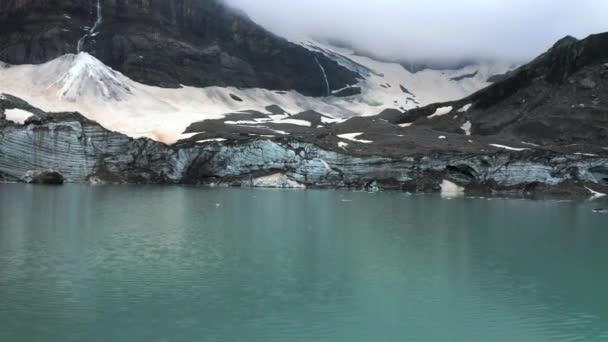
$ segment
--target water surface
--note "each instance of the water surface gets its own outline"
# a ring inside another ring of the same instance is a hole
[[[608,207],[606,202],[572,201],[537,201],[510,199],[445,199],[430,195],[412,196],[391,192],[374,194],[336,191],[289,191],[163,187],[117,187],[0,185],[0,341],[14,342],[57,341],[129,342],[234,341],[333,341],[608,341],[608,216],[591,212],[598,206]]]

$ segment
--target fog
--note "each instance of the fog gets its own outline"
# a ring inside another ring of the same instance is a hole
[[[513,60],[529,59],[543,52],[559,39],[567,35],[583,38],[589,34],[608,31],[608,1],[602,0],[448,0],[423,1],[397,0],[354,1],[350,0],[302,0],[286,1],[264,0],[226,0],[230,5],[242,9],[255,21],[274,33],[292,39],[312,37],[344,41],[359,49],[387,58],[417,60],[452,60],[474,58],[485,58]]]

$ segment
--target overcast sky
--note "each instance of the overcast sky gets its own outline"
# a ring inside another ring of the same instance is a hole
[[[582,38],[592,33],[608,31],[608,0],[400,0],[225,0],[234,6],[242,9],[255,21],[277,34],[291,38],[303,35],[321,36],[347,41],[359,47],[387,57],[404,57],[410,59],[424,59],[428,58],[452,60],[471,57],[500,57],[510,60],[529,59],[543,52],[558,39],[566,35]]]

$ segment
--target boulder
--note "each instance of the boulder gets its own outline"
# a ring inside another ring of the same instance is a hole
[[[589,78],[585,78],[581,80],[579,82],[582,87],[586,89],[594,89],[597,85],[594,81]]]
[[[270,175],[256,178],[251,180],[251,186],[261,188],[281,188],[288,189],[286,188],[295,189],[304,189],[305,186],[291,179],[282,173],[277,173]]]

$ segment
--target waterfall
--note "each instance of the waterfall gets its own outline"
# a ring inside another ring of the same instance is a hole
[[[97,0],[96,11],[97,9],[97,18],[94,24],[91,28],[83,37],[78,40],[77,47],[77,53],[83,52],[82,51],[87,38],[96,36],[96,31],[100,25],[101,25],[103,20],[102,11],[101,0]]]
[[[326,96],[332,95],[331,94],[331,92],[329,82],[324,68],[315,56],[315,60],[317,64],[321,70],[323,76],[325,89],[326,89]]]

